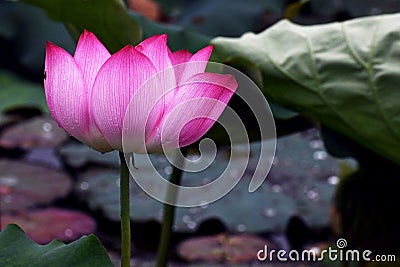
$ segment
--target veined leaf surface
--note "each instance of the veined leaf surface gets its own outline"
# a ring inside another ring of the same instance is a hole
[[[365,17],[338,23],[308,26],[302,26],[283,20],[259,34],[248,33],[239,38],[227,38],[219,37],[212,40],[218,54],[217,59],[223,62],[228,62],[236,58],[245,58],[259,67],[263,77],[262,90],[268,98],[305,115],[317,118],[320,123],[350,138],[372,150],[396,162],[400,163],[400,34],[400,14]]]

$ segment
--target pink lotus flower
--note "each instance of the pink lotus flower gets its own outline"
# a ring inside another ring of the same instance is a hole
[[[212,50],[212,46],[206,47],[193,55],[185,50],[171,52],[167,45],[167,35],[158,35],[148,38],[135,47],[127,45],[112,56],[92,32],[85,31],[80,37],[74,56],[49,41],[46,46],[45,77],[44,84],[47,102],[52,116],[63,129],[82,142],[99,151],[104,152],[115,150],[138,153],[160,151],[166,139],[170,143],[169,148],[186,146],[196,141],[209,130],[215,121],[220,115],[237,87],[236,80],[232,76],[204,72]],[[127,151],[122,141],[122,135],[129,144],[129,151]],[[170,141],[176,137],[178,141]]]

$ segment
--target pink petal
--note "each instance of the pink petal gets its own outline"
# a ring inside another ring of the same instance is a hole
[[[84,30],[78,42],[74,57],[75,60],[81,71],[83,75],[84,84],[87,95],[88,102],[87,107],[91,106],[90,105],[90,98],[88,97],[91,93],[95,79],[100,69],[105,62],[109,59],[111,55],[102,43],[98,39],[93,33]],[[105,139],[102,137],[100,132],[93,120],[91,112],[87,114],[89,114],[89,128],[90,134],[89,134],[93,147],[102,152],[111,151],[112,149]]]
[[[46,50],[45,68],[46,76],[44,83],[46,98],[51,114],[60,126],[70,134],[82,142],[100,151],[105,152],[112,150],[110,146],[102,139],[97,129],[91,124],[88,109],[88,98],[87,91],[84,85],[83,76],[79,68],[71,55],[64,50],[50,43],[46,43]]]
[[[200,50],[196,53],[190,58],[189,62],[208,62],[213,50],[213,46],[208,46]],[[204,69],[201,71],[199,72],[204,72],[205,70],[206,65],[203,65]]]
[[[201,73],[193,76],[183,85],[180,86],[172,102],[167,108],[161,121],[158,126],[157,132],[147,140],[147,145],[150,150],[159,147],[161,142],[168,148],[175,148],[188,145],[196,141],[208,131],[214,123],[220,116],[237,87],[236,79],[229,75],[223,75],[211,73]]]
[[[158,72],[160,72],[166,69],[171,67],[172,65],[171,61],[169,57],[169,49],[167,45],[167,34],[158,35],[148,38],[135,47],[136,49],[148,57],[154,65]]]
[[[184,63],[190,60],[190,59],[193,55],[187,50],[178,50],[180,51],[172,52],[169,55],[171,61],[173,65],[176,65]]]
[[[110,56],[110,54],[104,46],[97,38],[94,34],[85,30],[81,36],[78,42],[74,57],[76,62],[80,68],[83,74],[83,78],[87,87],[89,92],[90,92],[97,74],[102,65],[103,65]]]
[[[45,72],[46,76],[44,83],[46,98],[51,114],[58,124],[70,134],[86,144],[92,144],[88,138],[88,132],[89,126],[87,105],[86,94],[82,74],[76,63],[70,54],[61,48],[49,42],[46,45]]]
[[[174,95],[174,90],[176,86],[175,74],[172,68],[154,75],[141,86],[135,94],[130,103],[124,119],[123,131],[123,138],[128,142],[124,142],[124,152],[144,153],[146,145],[145,143],[147,136],[151,136],[156,130],[159,123],[163,116],[168,103],[171,101]],[[147,151],[151,153],[156,151]]]
[[[208,46],[200,50],[189,59],[186,64],[178,65],[175,68],[175,70],[177,78],[177,83],[180,84],[181,82],[185,82],[187,80],[192,76],[199,73],[203,73],[204,72],[206,68],[213,49],[213,46]]]
[[[155,74],[156,70],[148,58],[133,47],[128,45],[110,57],[102,67],[99,72],[94,83],[93,90],[91,96],[91,108],[95,122],[106,140],[115,149],[122,151],[122,127],[125,114],[129,103],[134,95],[146,80]],[[145,128],[146,120],[140,119],[136,119],[130,126],[134,128]],[[140,106],[136,106],[134,116],[140,117],[143,112]],[[145,98],[139,104],[146,104]],[[152,94],[151,90],[148,94]]]
[[[164,109],[165,103],[168,103],[170,100],[168,95],[162,94],[172,88],[176,87],[176,80],[174,68],[172,68],[172,64],[169,56],[171,52],[167,45],[167,35],[165,34],[152,36],[146,39],[138,45],[137,44],[136,49],[148,57],[152,62],[157,70],[159,74],[155,79],[158,81],[157,88],[157,100],[160,95],[164,95],[162,100],[160,101],[154,109],[157,112]],[[156,119],[163,114],[160,113],[156,114],[151,115],[151,119],[148,123],[151,125],[153,120],[158,120]],[[153,117],[157,115],[157,118]]]
[[[151,46],[155,40],[162,36],[162,34],[156,34],[152,36],[147,38],[144,40],[139,44],[135,47],[139,52],[141,50],[137,48],[140,46],[142,48],[143,48],[147,46]]]

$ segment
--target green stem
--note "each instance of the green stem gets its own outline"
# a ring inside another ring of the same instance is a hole
[[[173,222],[174,224],[175,209],[175,205],[165,204],[163,206],[163,215],[162,226],[157,255],[157,260],[156,267],[166,267],[168,259],[168,253],[170,249],[172,232]],[[181,180],[182,170],[174,166],[173,167],[173,171],[169,179],[170,182],[174,184],[179,185]],[[170,187],[167,186],[166,199],[171,200],[175,200],[177,191]],[[182,153],[186,156],[186,149],[182,149]],[[181,165],[181,161],[177,165]]]
[[[131,240],[130,221],[130,200],[129,177],[129,170],[123,153],[119,152],[121,166],[120,164],[120,206],[121,228],[121,267],[130,267]]]

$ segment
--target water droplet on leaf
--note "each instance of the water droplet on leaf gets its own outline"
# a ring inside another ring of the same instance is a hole
[[[88,190],[89,188],[89,183],[85,181],[83,181],[80,185],[80,189],[83,190]]]
[[[330,176],[329,178],[328,176],[327,182],[332,185],[337,185],[339,182],[339,177],[337,176]]]
[[[193,221],[191,221],[187,223],[187,227],[190,229],[194,229],[196,227],[196,223]]]
[[[236,227],[237,231],[242,232],[246,231],[247,227],[243,224],[240,224]]]
[[[324,160],[326,159],[328,155],[327,152],[320,150],[319,151],[315,151],[313,154],[313,158],[316,160]]]
[[[51,123],[47,122],[42,125],[42,130],[47,133],[51,131],[52,131],[53,127]]]
[[[309,144],[310,148],[315,149],[319,149],[323,148],[323,144],[322,140],[311,140]]]
[[[275,193],[279,193],[283,190],[282,189],[280,185],[273,185],[271,188],[271,190]]]
[[[319,193],[315,190],[309,190],[307,193],[307,198],[308,198],[312,200],[317,201],[319,198]]]
[[[72,230],[68,228],[68,230],[67,228],[64,232],[64,235],[67,237],[72,237],[73,235],[73,231]]]
[[[276,210],[272,208],[266,208],[264,212],[264,215],[267,217],[274,217],[276,214]]]

